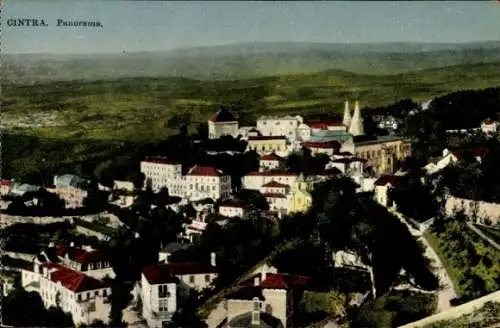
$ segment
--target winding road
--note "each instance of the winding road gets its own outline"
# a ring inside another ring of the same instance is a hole
[[[420,231],[417,230],[408,224],[402,214],[393,209],[389,209],[390,212],[398,217],[403,224],[404,222],[412,236],[423,243],[425,250],[424,255],[432,261],[433,272],[439,279],[441,287],[438,291],[438,304],[435,312],[438,313],[451,308],[450,301],[458,296],[454,289],[452,281],[449,275],[437,254]]]

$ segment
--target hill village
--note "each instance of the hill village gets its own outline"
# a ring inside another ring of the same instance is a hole
[[[152,154],[139,162],[140,178],[128,181],[115,180],[111,186],[63,172],[54,177],[51,185],[38,185],[10,180],[1,180],[2,208],[2,227],[10,237],[30,233],[18,227],[28,223],[35,227],[34,234],[45,235],[44,228],[57,224],[75,226],[83,240],[75,242],[63,237],[64,230],[27,250],[25,246],[7,242],[3,263],[3,292],[6,297],[20,289],[38,294],[45,309],[59,309],[70,316],[75,326],[101,326],[116,324],[116,308],[125,326],[157,328],[170,327],[184,314],[188,322],[176,326],[195,327],[195,313],[207,327],[301,327],[315,320],[305,318],[312,295],[325,295],[334,289],[318,291],[323,282],[317,278],[288,271],[265,260],[269,254],[256,251],[244,256],[246,262],[241,273],[239,264],[233,261],[234,277],[226,273],[220,257],[245,245],[224,252],[204,246],[216,230],[227,230],[237,222],[249,222],[235,239],[247,240],[245,234],[255,237],[252,226],[279,226],[279,232],[269,232],[272,238],[285,233],[285,225],[290,219],[319,213],[320,206],[327,213],[318,197],[328,197],[324,204],[338,204],[334,199],[365,199],[372,213],[389,213],[410,237],[420,241],[427,257],[436,262],[431,272],[439,279],[442,288],[423,292],[417,278],[391,285],[388,291],[412,293],[436,296],[436,308],[412,321],[454,308],[453,299],[458,297],[443,264],[423,235],[434,223],[436,215],[408,218],[403,211],[408,202],[419,203],[424,199],[397,198],[395,191],[402,184],[410,169],[404,165],[412,156],[412,140],[398,134],[398,121],[390,116],[379,119],[379,127],[391,130],[384,135],[365,135],[364,117],[359,102],[345,102],[343,117],[336,119],[310,119],[300,116],[261,116],[254,126],[242,126],[229,110],[221,109],[208,120],[206,140],[194,142],[221,142],[216,150],[209,150],[203,155],[253,154],[258,161],[251,171],[241,173],[240,179],[214,165],[185,163],[182,159]],[[352,292],[342,294],[340,286],[328,304],[332,309],[321,326],[336,327],[346,324],[347,309],[358,308],[376,297],[378,290],[373,265],[355,247],[335,248],[331,247],[332,266],[347,271],[347,281],[368,280],[368,285],[359,283]],[[136,240],[153,240],[159,234],[160,250],[147,265],[140,265],[137,278],[122,278],[126,293],[112,296],[121,291],[114,280],[127,276],[127,264],[133,254],[112,252],[116,240],[122,240],[131,253],[144,246]],[[442,150],[442,155],[421,168],[426,178],[458,163],[471,153],[480,162],[488,152],[487,148],[462,149],[447,147]],[[181,218],[178,229],[141,219],[158,217]],[[496,135],[497,122],[486,118],[476,130],[487,135]],[[354,190],[350,197],[347,192],[333,193],[340,180],[352,183]],[[447,213],[462,200],[444,198],[441,210]],[[224,141],[245,144],[245,149],[224,149]],[[111,245],[100,249],[89,245],[87,238]],[[497,223],[494,210],[486,208],[490,226]],[[124,212],[140,216],[137,224],[127,221]],[[62,214],[47,214],[42,211],[60,206]],[[189,257],[189,248],[204,251]],[[300,257],[291,257],[287,263],[305,260]],[[100,208],[95,214],[85,211],[92,207]],[[283,237],[283,245],[296,239]],[[291,230],[309,229],[292,225]],[[249,250],[256,241],[248,239]],[[243,164],[229,164],[242,170]],[[302,257],[314,256],[306,251]],[[396,234],[386,239],[401,238]],[[147,197],[154,197],[154,201],[148,202]],[[427,104],[420,109],[424,113]]]

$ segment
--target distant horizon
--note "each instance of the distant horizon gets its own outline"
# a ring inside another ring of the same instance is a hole
[[[109,55],[123,54],[148,53],[175,52],[175,51],[204,48],[212,48],[241,45],[262,44],[304,44],[327,45],[387,45],[391,44],[426,45],[465,45],[494,43],[498,43],[500,46],[500,39],[498,40],[486,40],[470,41],[448,42],[430,42],[408,41],[393,41],[371,42],[332,42],[286,41],[258,41],[236,42],[212,45],[188,46],[170,49],[156,49],[146,50],[126,51],[83,53],[74,53],[66,52],[68,53],[50,52],[19,52],[15,53],[9,52],[3,54],[7,55],[57,55],[66,56]]]
[[[65,2],[54,0],[7,0],[2,2],[2,51],[6,54],[107,54],[168,51],[193,48],[222,46],[240,43],[275,43],[372,44],[403,43],[452,44],[500,40],[500,4],[496,1],[323,1],[314,2],[294,1],[273,2],[269,1],[110,1],[84,0]],[[42,27],[13,26],[16,19],[43,19],[46,26]],[[65,25],[58,27],[58,21],[78,21],[99,22],[86,27]]]

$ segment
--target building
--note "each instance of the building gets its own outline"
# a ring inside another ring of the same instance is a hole
[[[490,119],[485,119],[481,124],[481,131],[486,134],[493,134],[497,132],[498,126],[498,122],[494,121]]]
[[[357,101],[356,100],[355,105],[354,113],[352,116],[350,121],[349,130],[348,128],[349,133],[355,137],[355,136],[364,135],[364,124],[363,119],[360,112],[359,102]]]
[[[468,149],[464,148],[447,148],[444,149],[441,157],[437,160],[426,165],[423,169],[429,174],[433,174],[443,169],[449,165],[455,163],[459,161],[463,158],[464,154],[468,152],[472,156],[480,163],[487,154],[488,154],[489,150],[488,148],[472,148]]]
[[[164,157],[148,157],[140,163],[140,170],[145,175],[146,183],[149,183],[154,191],[157,191],[164,187],[168,189],[170,195],[179,197],[183,197],[185,193],[182,172],[182,164],[178,162],[170,160]]]
[[[261,133],[262,136],[280,136],[285,137],[289,140],[292,141],[297,139],[297,129],[302,122],[303,124],[303,117],[296,115],[298,116],[286,116],[282,117],[270,116],[263,116],[257,119],[256,126],[257,130]]]
[[[330,120],[308,120],[306,124],[311,129],[311,133],[313,133],[317,132],[321,130],[338,131],[347,131],[346,127],[343,123],[342,121],[329,119]]]
[[[242,218],[246,218],[249,213],[249,209],[246,208],[245,205],[238,203],[233,202],[229,202],[219,206],[218,213],[219,215],[230,218],[234,218],[237,217]]]
[[[45,255],[49,252],[54,252],[62,265],[78,272],[83,272],[87,275],[97,279],[102,279],[106,277],[113,279],[115,275],[109,259],[109,254],[100,250],[95,250],[88,246],[81,248],[77,248],[72,244],[69,246],[55,246],[50,245],[49,248],[43,251]]]
[[[240,134],[239,125],[238,121],[235,118],[229,111],[225,109],[220,109],[216,114],[216,115],[208,120],[208,139],[217,139],[223,136],[231,136],[235,138]]]
[[[312,196],[310,192],[313,188],[313,180],[310,178],[305,178],[302,173],[293,184],[292,189],[292,195],[289,203],[288,214],[296,213],[301,212],[306,212],[312,205]]]
[[[247,149],[248,151],[252,150],[256,151],[260,155],[272,153],[286,153],[288,149],[287,146],[288,144],[286,136],[253,136],[248,138],[248,144]]]
[[[198,200],[206,198],[210,198],[214,200],[220,199],[224,200],[230,197],[232,192],[231,185],[231,176],[223,174],[221,170],[216,169],[212,167],[195,165],[187,173],[185,181],[185,195],[183,195],[191,200]]]
[[[257,172],[251,172],[244,176],[242,185],[244,189],[260,190],[263,185],[272,181],[274,181],[290,186],[294,183],[298,175],[295,173],[282,170],[271,170],[273,171]]]
[[[71,208],[75,208],[83,206],[83,201],[87,195],[87,188],[89,181],[81,178],[77,176],[70,174],[66,174],[59,176],[54,176],[54,184],[55,188],[50,190],[58,195],[62,199],[65,201],[65,206]]]
[[[27,193],[33,192],[37,192],[41,188],[38,186],[27,184],[23,184],[13,183],[12,188],[11,186],[10,194],[14,195],[15,196],[22,196]]]
[[[282,169],[284,165],[284,159],[273,152],[273,153],[261,156],[259,160],[259,171],[263,171],[276,170]]]
[[[364,172],[364,169],[366,161],[365,159],[352,156],[339,156],[328,163],[326,167],[329,168],[335,167],[335,168],[339,169],[342,174],[350,176],[362,176]]]
[[[393,136],[381,136],[374,138],[361,138],[354,140],[354,152],[355,156],[366,160],[366,166],[371,168],[376,175],[394,173],[397,162],[403,160],[411,155],[411,142],[401,137]]]
[[[100,320],[106,323],[109,321],[109,316],[111,308],[111,304],[108,298],[111,294],[111,286],[105,282],[98,280],[78,271],[72,270],[58,263],[48,261],[44,258],[39,256],[34,259],[33,265],[28,268],[22,270],[21,279],[23,288],[28,291],[35,291],[39,293],[46,308],[58,306],[65,312],[71,313],[74,322],[77,326],[83,324],[89,325],[95,320]]]
[[[374,196],[376,201],[383,206],[387,207],[391,207],[393,204],[392,200],[390,200],[389,195],[389,191],[393,188],[397,187],[400,182],[401,176],[389,175],[383,175],[375,181],[374,186]]]
[[[276,328],[283,327],[295,327],[295,320],[300,311],[300,303],[303,297],[303,293],[307,289],[311,282],[310,277],[292,275],[277,273],[268,273],[264,272],[255,274],[232,293],[226,297],[225,306],[227,313],[227,323],[222,327],[271,327]]]
[[[14,184],[13,181],[9,180],[0,180],[0,195],[6,195],[10,193],[13,185]]]
[[[266,199],[269,205],[269,210],[276,211],[285,212],[288,210],[291,196],[290,191],[290,185],[282,183],[273,180],[268,182],[261,186],[260,191]]]
[[[335,141],[331,141],[317,142],[308,141],[302,143],[301,146],[310,150],[312,155],[323,154],[330,156],[332,156],[340,151],[341,146],[339,142]]]
[[[163,157],[150,157],[141,162],[141,172],[145,175],[147,183],[151,184],[153,190],[157,191],[164,187],[168,189],[169,195],[184,198],[188,198],[191,200],[198,200],[206,198],[217,199],[226,199],[230,197],[231,193],[231,177],[216,168],[196,165],[189,170],[186,175],[182,175],[182,165],[177,162],[171,161]]]
[[[140,291],[140,295],[142,302],[142,314],[147,323],[150,328],[164,328],[171,320],[173,315],[177,310],[178,305],[193,289],[199,291],[209,287],[217,275],[216,260],[215,253],[211,253],[210,263],[198,262],[156,264],[144,268],[141,276]]]

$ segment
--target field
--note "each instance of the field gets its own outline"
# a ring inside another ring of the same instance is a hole
[[[62,126],[48,126],[36,128],[20,128],[18,132],[53,138],[104,139],[139,141],[161,139],[175,131],[179,122],[203,123],[221,106],[226,106],[233,110],[243,125],[253,124],[257,116],[264,114],[299,114],[312,116],[337,114],[341,113],[345,99],[359,99],[362,107],[373,107],[387,105],[406,98],[422,101],[451,92],[464,89],[478,89],[500,86],[500,63],[457,66],[388,75],[368,75],[332,70],[320,73],[289,75],[230,81],[202,81],[183,78],[124,78],[115,80],[52,82],[29,85],[3,84],[1,123],[9,122],[13,125],[23,117],[29,121],[37,122],[36,114],[44,113]]]

